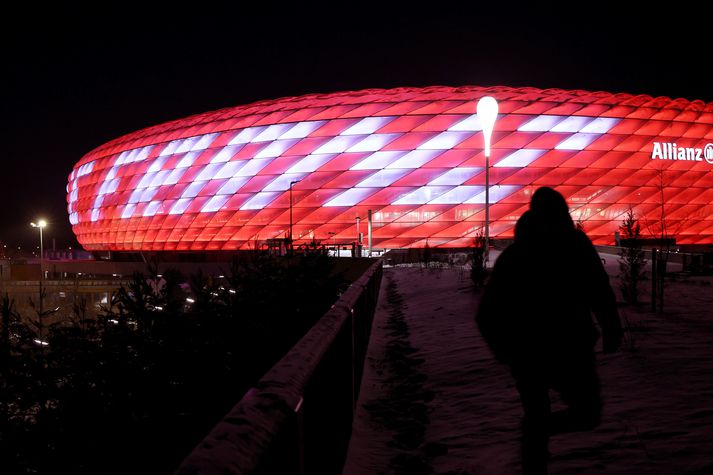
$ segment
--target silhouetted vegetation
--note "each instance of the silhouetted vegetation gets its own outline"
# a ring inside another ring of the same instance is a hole
[[[223,279],[198,273],[186,279],[174,270],[158,275],[153,265],[147,275],[138,273],[114,294],[97,319],[86,318],[86,301],[76,300],[74,314],[47,328],[39,340],[37,327],[20,321],[8,296],[2,301],[0,400],[0,452],[2,473],[71,473],[75,474],[126,473],[171,473],[183,458],[242,396],[321,316],[336,299],[345,282],[333,272],[332,262],[324,256],[308,255],[286,260],[256,253],[237,257]]]
[[[638,304],[639,290],[639,285],[645,276],[644,267],[646,263],[641,245],[641,230],[640,225],[634,214],[630,208],[620,226],[620,231],[623,238],[621,242],[622,246],[620,253],[619,265],[621,282],[620,287],[624,300],[629,303],[634,304]]]
[[[486,243],[484,234],[479,231],[473,239],[472,255],[471,260],[471,279],[476,290],[484,286],[487,275],[487,271],[485,259],[485,247]]]

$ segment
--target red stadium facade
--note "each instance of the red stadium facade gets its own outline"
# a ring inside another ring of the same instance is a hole
[[[356,239],[355,218],[361,218],[364,235],[367,216],[371,209],[373,248],[468,247],[484,226],[485,166],[483,135],[475,112],[478,99],[489,94],[499,102],[499,114],[493,131],[490,164],[490,235],[495,239],[512,237],[515,222],[526,209],[533,191],[540,186],[551,186],[566,196],[573,217],[596,243],[612,244],[624,214],[633,208],[645,235],[658,236],[663,229],[680,244],[713,243],[713,103],[596,92],[499,87],[434,87],[360,91],[277,99],[205,113],[144,129],[112,141],[83,156],[68,177],[68,212],[78,240],[87,250],[225,250],[254,248],[269,239],[288,237],[290,222],[296,245],[310,241],[347,242]]]

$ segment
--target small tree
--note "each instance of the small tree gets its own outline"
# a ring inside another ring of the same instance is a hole
[[[483,232],[479,230],[473,240],[473,244],[471,262],[471,279],[473,282],[476,289],[484,286],[485,280],[487,274],[485,258],[485,251],[486,241]]]
[[[620,231],[623,236],[619,262],[621,283],[620,287],[624,300],[632,304],[638,304],[639,285],[645,276],[644,267],[646,263],[644,256],[644,252],[641,247],[641,230],[640,225],[632,209],[629,209],[620,227]]]
[[[0,370],[4,372],[9,361],[11,351],[10,348],[10,327],[13,321],[17,320],[18,316],[14,308],[15,299],[11,299],[6,291],[0,304],[0,326]]]
[[[428,243],[428,241],[427,240],[423,249],[422,254],[423,265],[425,265],[425,267],[430,267],[432,258],[432,251]]]

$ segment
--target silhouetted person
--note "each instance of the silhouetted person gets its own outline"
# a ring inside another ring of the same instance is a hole
[[[564,197],[551,188],[542,187],[533,194],[529,208],[517,222],[514,241],[497,259],[475,318],[480,331],[497,359],[510,367],[524,410],[522,448],[523,472],[527,474],[547,473],[549,434],[592,429],[599,424],[601,412],[600,386],[595,366],[594,346],[600,336],[592,319],[593,312],[602,331],[603,351],[609,352],[617,350],[623,336],[614,294],[601,260],[588,237],[574,226]],[[557,390],[568,409],[551,413],[549,389]]]

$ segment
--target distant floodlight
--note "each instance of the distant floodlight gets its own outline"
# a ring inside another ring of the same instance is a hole
[[[490,155],[490,146],[491,136],[498,113],[498,103],[492,96],[485,96],[478,101],[477,108],[477,115],[483,131],[485,146],[485,154],[488,158]]]
[[[483,262],[486,269],[489,261],[489,224],[490,220],[489,211],[489,190],[490,186],[489,179],[489,164],[491,136],[498,113],[498,103],[493,97],[485,96],[480,99],[477,105],[477,114],[483,131],[485,159],[485,216],[484,257]]]

